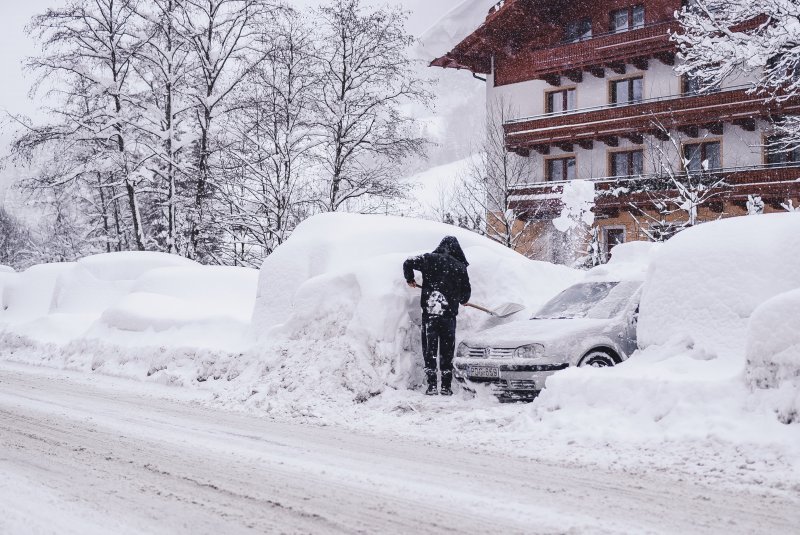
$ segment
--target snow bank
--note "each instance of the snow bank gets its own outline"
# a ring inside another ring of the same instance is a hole
[[[14,268],[10,267],[11,266],[0,265],[0,273],[15,273],[15,272]]]
[[[193,261],[173,255],[145,252],[126,252],[90,256],[76,262],[35,266],[20,274],[0,273],[0,290],[5,309],[0,314],[0,329],[40,342],[61,345],[80,339],[96,339],[128,346],[179,346],[240,349],[247,344],[249,324],[255,300],[258,272],[251,269],[202,266]]]
[[[158,332],[188,327],[201,328],[223,325],[228,329],[234,329],[242,337],[248,328],[254,305],[258,278],[258,270],[242,268],[198,266],[161,268],[146,272],[133,283],[128,294],[104,311],[100,322],[106,326],[124,331],[143,332],[150,330]]]
[[[296,388],[304,388],[305,396],[314,397],[316,391],[342,391],[342,385],[351,397],[363,399],[382,391],[388,385],[400,388],[414,386],[422,378],[419,343],[419,291],[408,288],[402,276],[402,263],[408,257],[433,250],[444,236],[453,235],[458,238],[470,263],[469,272],[473,288],[473,302],[495,306],[507,301],[519,302],[531,309],[518,315],[522,318],[579,278],[580,272],[550,264],[532,261],[474,233],[448,225],[414,219],[346,214],[326,214],[311,218],[298,227],[292,237],[266,260],[261,270],[253,327],[262,343],[275,344],[286,356],[279,368],[288,370],[268,379],[283,382],[288,374]],[[463,333],[485,327],[490,323],[482,313],[470,310],[459,315],[459,332]]]
[[[683,232],[666,242],[654,259],[642,296],[639,336],[641,346],[681,343],[720,358],[730,358],[743,363],[748,318],[759,305],[776,295],[800,287],[800,256],[794,252],[800,251],[800,215],[788,213],[728,219],[696,226]]]
[[[775,393],[767,396],[772,406],[776,411],[781,421],[788,423],[800,421],[800,351],[800,288],[781,294],[765,302],[754,311],[750,319],[747,331],[747,380],[752,386],[765,389],[777,389]]]
[[[186,266],[200,266],[196,262],[174,255],[152,252],[117,252],[94,255],[78,260],[74,267],[61,273],[57,281],[51,312],[55,313],[76,314],[92,314],[98,316],[106,309],[130,292],[135,280],[149,271],[158,268]]]
[[[49,314],[52,306],[59,277],[73,269],[76,264],[72,263],[54,263],[32,266],[20,274],[6,286],[3,294],[4,310],[0,316],[0,322],[7,323],[13,322],[17,323],[31,320]]]

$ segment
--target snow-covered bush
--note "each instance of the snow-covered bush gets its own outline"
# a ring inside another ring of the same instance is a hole
[[[750,319],[747,331],[747,363],[746,376],[749,383],[756,388],[777,389],[777,393],[768,397],[782,422],[789,423],[800,421],[800,284],[798,289],[781,294],[765,302],[755,310]]]

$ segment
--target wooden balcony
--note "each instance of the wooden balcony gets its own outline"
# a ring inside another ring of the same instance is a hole
[[[687,177],[686,173],[671,177],[664,175],[649,175],[638,177],[609,177],[588,179],[595,184],[596,197],[594,211],[597,217],[615,216],[620,211],[637,209],[642,210],[654,210],[656,202],[678,197],[675,181],[709,187],[720,191],[715,200],[722,210],[722,203],[746,204],[749,195],[758,195],[768,204],[778,208],[789,199],[800,199],[800,163],[737,168],[725,168]],[[561,199],[565,182],[543,182],[518,186],[513,190],[512,207],[517,210],[525,210],[532,219],[545,220],[557,217],[563,207]]]
[[[679,95],[643,100],[635,103],[576,110],[570,112],[544,115],[510,121],[505,124],[506,140],[508,148],[515,151],[535,149],[545,153],[551,145],[558,146],[575,143],[588,144],[594,141],[600,141],[615,147],[619,137],[638,138],[644,134],[652,134],[662,138],[668,130],[706,128],[712,130],[719,129],[722,123],[734,123],[751,130],[755,127],[753,123],[754,119],[800,112],[800,97],[781,102],[768,100],[761,96],[750,94],[746,88],[732,88],[718,92],[696,95]]]
[[[580,81],[586,72],[598,77],[604,77],[606,67],[620,74],[626,73],[626,65],[633,65],[640,69],[647,69],[649,59],[655,58],[670,65],[674,64],[675,45],[670,40],[670,33],[679,30],[680,26],[676,20],[668,20],[648,25],[638,29],[597,35],[585,40],[569,43],[561,43],[549,47],[520,52],[511,57],[497,57],[496,62],[495,85],[500,86],[535,79],[543,79],[554,85],[560,85],[560,77],[565,76],[576,82]]]

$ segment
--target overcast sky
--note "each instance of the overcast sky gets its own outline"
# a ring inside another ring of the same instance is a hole
[[[66,0],[0,0],[0,66],[0,112],[5,109],[13,113],[34,114],[37,106],[27,98],[31,81],[31,75],[23,73],[22,64],[25,58],[36,53],[38,47],[25,31],[25,27],[33,16],[48,8],[64,4]],[[421,34],[462,0],[402,0],[400,1],[411,13],[409,20],[409,30],[416,35]],[[318,4],[320,0],[294,0],[293,5],[309,5]],[[381,4],[387,2],[375,0],[372,3]]]

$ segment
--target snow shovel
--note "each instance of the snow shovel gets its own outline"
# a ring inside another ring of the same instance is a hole
[[[467,303],[463,306],[471,307],[484,312],[494,317],[503,318],[509,317],[521,311],[525,308],[524,306],[516,303],[505,303],[492,310],[472,303]]]
[[[484,312],[494,317],[503,318],[509,317],[525,309],[525,306],[515,303],[505,303],[494,309],[489,309],[485,307],[471,303],[465,303],[464,306],[473,308]],[[421,289],[421,286],[414,281],[416,285],[416,287]]]

